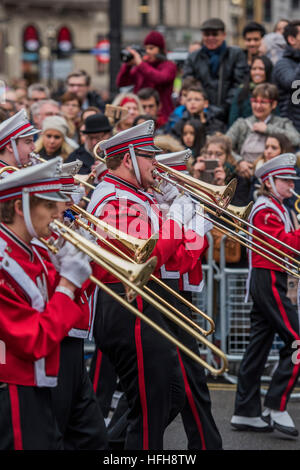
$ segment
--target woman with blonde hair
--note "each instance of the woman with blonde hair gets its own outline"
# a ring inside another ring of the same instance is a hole
[[[65,160],[66,160],[70,153],[74,151],[74,150],[67,141],[68,127],[66,120],[60,116],[49,116],[44,119],[42,126],[42,133],[40,137],[37,141],[35,147],[35,152],[39,154],[43,158],[47,160],[60,156]]]
[[[128,129],[133,126],[134,121],[138,115],[145,114],[144,110],[138,96],[133,93],[119,93],[116,97],[112,103],[113,106],[120,106],[128,109],[128,113],[126,117],[117,122],[113,130],[113,134]]]

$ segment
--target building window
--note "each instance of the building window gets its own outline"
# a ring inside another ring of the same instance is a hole
[[[299,9],[299,2],[300,4],[299,0],[292,0],[292,9]]]
[[[149,9],[148,0],[141,0],[140,6],[141,22],[141,26],[144,27],[148,27],[149,21]]]
[[[253,0],[246,0],[246,7],[245,5],[246,11],[246,19],[249,20],[253,20],[254,14],[254,4]]]
[[[263,15],[265,23],[266,22],[271,22],[272,20],[272,0],[265,0],[264,3],[264,10]]]

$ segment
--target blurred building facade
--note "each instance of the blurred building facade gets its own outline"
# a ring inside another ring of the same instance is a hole
[[[109,67],[104,56],[98,57],[88,52],[97,47],[105,47],[110,31],[109,10],[110,0],[24,0],[2,0],[0,7],[0,78],[6,80],[25,77],[29,82],[40,81],[52,83],[62,82],[70,71],[79,68],[84,69],[92,76],[92,82],[95,87],[107,87],[108,83]],[[175,49],[187,49],[190,42],[202,40],[199,25],[208,17],[221,17],[226,25],[228,43],[243,45],[241,34],[243,27],[247,21],[254,20],[264,23],[269,31],[277,20],[283,17],[290,18],[300,17],[300,0],[134,0],[119,0],[122,7],[121,39],[124,46],[131,44],[141,44],[148,31],[156,28],[165,35],[169,52]]]

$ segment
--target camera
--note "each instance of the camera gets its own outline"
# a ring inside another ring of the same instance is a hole
[[[123,49],[120,54],[121,60],[122,62],[126,63],[133,59],[133,55],[126,49]],[[142,56],[144,55],[145,51],[141,46],[137,45],[132,45],[131,48],[135,50]]]

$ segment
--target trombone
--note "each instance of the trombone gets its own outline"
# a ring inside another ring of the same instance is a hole
[[[122,260],[118,257],[101,248],[59,221],[56,220],[50,224],[50,228],[59,234],[62,238],[75,246],[90,257],[96,263],[109,272],[125,285],[127,290],[127,301],[94,276],[90,275],[90,280],[97,285],[116,300],[167,339],[201,365],[207,369],[214,375],[219,375],[228,370],[228,361],[226,355],[218,348],[180,319],[141,288],[148,281],[150,273],[155,269],[157,260],[154,256],[143,265],[133,265]],[[208,348],[222,360],[222,364],[220,368],[216,369],[174,337],[174,336],[162,328],[131,304],[128,300],[132,301],[138,294],[147,302],[175,323]],[[58,248],[42,240],[50,250],[55,252]]]
[[[122,244],[124,246],[129,249],[131,256],[127,255],[124,251],[120,249],[104,237],[94,230],[86,223],[79,219],[75,219],[75,223],[76,223],[89,232],[119,255],[129,261],[132,261],[131,257],[133,254],[134,262],[138,263],[140,259],[143,259],[149,257],[154,248],[156,241],[155,234],[147,240],[141,240],[130,236],[122,232],[122,236],[119,236],[121,232],[86,211],[77,205],[73,205],[71,208],[76,213],[80,215],[90,223],[107,233],[113,235],[118,231],[117,238]],[[174,311],[177,315],[182,317],[195,328],[199,330],[204,336],[208,336],[214,331],[215,325],[212,319],[202,311],[161,280],[151,273],[150,278],[151,279],[192,310],[203,317],[210,325],[210,329],[208,331],[203,329],[196,323],[187,317],[174,306],[167,303],[165,299],[164,299],[146,286],[143,287],[147,292],[157,298],[161,303],[166,305]],[[150,253],[149,246],[152,249]],[[136,253],[136,246],[138,250]]]
[[[295,264],[300,265],[300,262],[287,253],[272,245],[260,237],[243,228],[243,225],[246,225],[260,234],[269,238],[273,241],[281,245],[287,249],[299,255],[299,251],[261,230],[246,220],[246,217],[241,218],[242,213],[233,205],[229,211],[230,204],[226,207],[217,200],[218,196],[214,197],[215,188],[220,188],[217,186],[211,185],[201,182],[201,186],[209,188],[203,194],[194,187],[194,180],[191,176],[185,175],[173,169],[157,163],[157,166],[162,170],[168,172],[167,176],[158,172],[158,177],[168,182],[173,184],[180,189],[190,193],[195,202],[200,199],[206,211],[226,222],[253,238],[257,240],[262,244],[272,248],[278,254],[276,255],[272,252],[256,244],[261,251],[255,251],[260,255],[266,257],[265,252],[282,261],[282,257],[290,259],[294,263],[284,262],[293,269],[291,270],[281,263],[277,264],[271,257],[266,258],[278,265],[282,269],[297,277],[300,277],[294,270],[299,271]],[[220,224],[220,231],[224,230],[228,231],[228,235],[243,244],[238,233],[230,233],[227,228]],[[229,218],[233,218],[235,222],[229,220],[220,214],[226,214]],[[220,186],[221,194],[228,187]],[[245,245],[247,248],[252,249],[249,245]],[[254,245],[253,240],[248,241]],[[248,210],[251,210],[250,206],[247,206]],[[205,217],[201,213],[198,215]],[[191,180],[192,184],[187,183]],[[212,222],[217,223],[209,219]]]
[[[110,225],[106,224],[90,214],[79,206],[74,204],[71,209],[78,214],[83,215],[84,218],[104,231],[111,234],[125,246],[130,252],[134,256],[134,260],[139,263],[146,259],[148,259],[155,246],[155,234],[147,240],[141,240],[121,232]],[[210,330],[205,330],[196,323],[186,317],[187,321],[189,322],[205,336],[212,334],[215,328],[214,321],[202,311],[154,275],[151,275],[151,279],[153,280],[183,303],[194,312],[202,316],[210,325]],[[161,302],[166,304],[166,301],[148,288],[144,288],[149,290],[152,295],[158,297]],[[181,312],[173,306],[168,306],[180,316],[184,316]],[[98,239],[101,238],[101,241],[107,244],[109,243],[104,237],[100,237],[98,233],[94,231]],[[36,154],[32,156],[42,162],[46,161]],[[117,251],[117,247],[111,243],[110,246],[113,250]],[[119,250],[119,254],[125,258],[126,254]],[[91,231],[90,227],[86,224],[85,229]],[[94,148],[94,152],[99,144],[99,142]],[[81,224],[78,220],[76,224]]]

